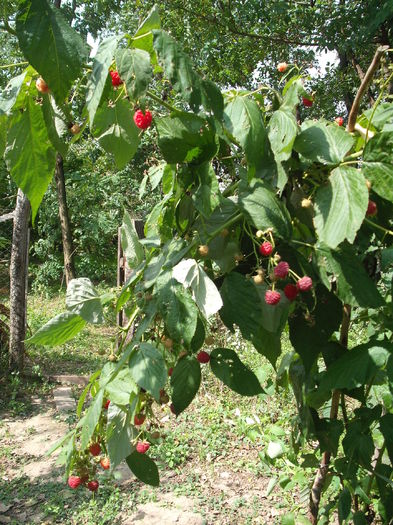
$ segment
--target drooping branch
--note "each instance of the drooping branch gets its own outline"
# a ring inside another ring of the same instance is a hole
[[[354,101],[349,115],[347,129],[349,132],[353,132],[355,130],[356,120],[359,110],[361,100],[364,94],[368,88],[371,81],[383,55],[388,49],[388,46],[380,46],[376,51],[372,61],[362,81]]]

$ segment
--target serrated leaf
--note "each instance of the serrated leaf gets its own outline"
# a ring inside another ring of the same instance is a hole
[[[129,455],[126,459],[127,464],[134,475],[141,481],[146,484],[153,486],[159,486],[159,474],[158,469],[154,461],[150,457],[145,454],[141,454],[136,451]]]
[[[364,149],[363,162],[363,172],[365,177],[371,181],[373,190],[383,198],[393,202],[393,131],[387,131],[378,134],[368,141]]]
[[[127,100],[119,100],[115,106],[99,108],[96,113],[93,133],[102,147],[109,153],[113,154],[118,168],[121,169],[132,159],[136,152],[140,141],[139,135],[139,131],[133,120],[133,111]]]
[[[13,107],[16,101],[24,81],[26,76],[26,70],[23,73],[11,79],[0,95],[0,115],[9,113]]]
[[[280,109],[274,112],[269,122],[268,128],[268,136],[276,161],[283,161],[289,159],[291,155],[294,142],[297,134],[298,128],[295,116],[291,113]]]
[[[81,440],[80,445],[82,450],[86,449],[93,434],[96,426],[98,422],[102,409],[104,390],[100,389],[96,395],[87,411],[82,428],[80,440]]]
[[[8,132],[5,159],[12,178],[29,199],[32,209],[32,215],[33,223],[40,204],[53,175],[55,167],[55,151],[50,141],[40,105],[36,104],[32,97],[28,97],[24,111],[19,112],[12,116]]]
[[[179,360],[174,369],[171,378],[172,396],[172,402],[174,406],[176,414],[180,413],[191,403],[199,389],[201,378],[201,372],[199,362],[192,356],[185,356]]]
[[[4,114],[0,114],[0,158],[2,158],[3,157],[6,146],[7,135],[9,120],[8,116]]]
[[[64,157],[67,155],[68,149],[67,139],[69,136],[69,132],[67,118],[63,111],[58,107],[53,96],[50,95],[43,97],[42,109],[47,129],[49,138],[54,148],[58,152]]]
[[[213,168],[210,163],[206,163],[194,170],[198,175],[200,182],[200,184],[192,197],[195,208],[206,218],[208,218],[219,204],[221,195],[216,175]]]
[[[118,49],[115,56],[116,64],[120,77],[126,85],[128,95],[135,100],[138,99],[144,95],[152,78],[152,68],[150,62],[150,56],[148,52],[140,49]]]
[[[92,71],[87,83],[86,106],[88,111],[90,124],[91,127],[94,122],[95,115],[100,103],[109,74],[109,68],[113,60],[113,57],[119,38],[118,36],[112,36],[100,42],[95,56],[93,60]]]
[[[277,235],[285,239],[291,238],[292,232],[292,228],[290,215],[285,207],[270,188],[261,181],[256,181],[249,185],[241,185],[239,199],[239,206],[252,221],[255,227],[262,230],[269,228],[273,228],[273,234]]]
[[[152,29],[161,29],[161,22],[159,14],[159,9],[157,5],[154,5],[150,12],[140,25],[131,42],[132,47],[144,50],[150,54],[151,58],[152,64],[157,65],[157,59],[155,51],[153,45],[153,38]]]
[[[255,374],[246,366],[242,362],[235,351],[224,348],[215,348],[210,355],[210,364],[212,371],[217,378],[234,391],[244,396],[253,396],[264,392]]]
[[[316,193],[314,204],[315,210],[314,222],[320,241],[332,248],[334,248],[346,239],[352,244],[366,214],[369,199],[369,195],[363,175],[353,168],[346,166],[335,168],[328,179],[327,183],[319,187]]]
[[[130,369],[126,368],[119,372],[114,380],[106,384],[106,390],[111,401],[112,402],[118,405],[126,405],[130,404],[130,399],[132,394],[137,394],[139,390],[132,376]]]
[[[219,311],[223,303],[219,292],[213,281],[208,276],[199,264],[193,259],[184,259],[172,269],[172,276],[186,288],[191,288],[194,300],[205,317],[207,318]]]
[[[329,289],[329,284],[331,279],[336,281],[338,297],[345,303],[355,306],[372,307],[378,307],[384,304],[383,300],[374,281],[368,275],[364,267],[353,248],[348,243],[343,243],[333,251],[322,245],[317,246],[316,253],[318,268],[323,282]]]
[[[101,324],[103,321],[103,308],[100,298],[89,278],[79,278],[77,279],[72,279],[68,285],[66,297],[66,305],[68,310],[81,316],[86,321],[93,324]]]
[[[57,315],[53,318],[36,332],[33,336],[26,340],[26,342],[38,345],[56,346],[64,343],[72,338],[82,330],[86,324],[86,322],[83,318],[76,314],[71,312],[66,312]]]
[[[133,220],[128,212],[124,212],[123,221],[121,228],[121,242],[123,251],[127,259],[127,262],[130,268],[134,268],[138,266],[144,259],[144,250],[142,245],[139,241],[139,238],[135,228]]]
[[[384,437],[386,446],[391,463],[393,464],[393,414],[389,413],[381,417],[379,421],[380,431]]]
[[[160,183],[162,179],[165,170],[167,166],[167,164],[163,162],[157,165],[155,165],[149,168],[148,172],[148,176],[151,186],[152,190],[154,190]]]
[[[199,164],[211,160],[216,154],[218,149],[218,145],[214,131],[210,127],[206,120],[190,113],[177,114],[173,117],[167,117],[155,119],[156,126],[158,134],[158,144],[164,158],[168,163],[173,164],[184,162]]]
[[[171,278],[166,274],[158,279],[156,287],[158,295],[158,308],[164,320],[166,328],[171,338],[184,344],[189,346],[195,333],[198,315],[198,310],[190,294],[175,279]]]
[[[348,488],[344,488],[341,492],[339,496],[338,503],[338,514],[339,524],[341,525],[344,520],[349,516],[351,509],[351,505],[352,501],[351,494]]]
[[[16,31],[21,50],[32,66],[40,73],[51,89],[58,103],[62,103],[69,91],[73,82],[80,74],[88,54],[88,48],[80,36],[70,25],[60,10],[47,0],[21,0],[16,18]]]
[[[109,459],[112,471],[117,466],[135,450],[131,443],[136,436],[130,423],[130,412],[125,412],[118,407],[115,403],[111,401],[107,414],[106,439]]]
[[[302,127],[302,131],[295,140],[294,149],[299,153],[308,159],[327,165],[336,165],[343,161],[344,157],[352,147],[354,143],[354,138],[342,128],[334,124],[321,122],[313,123],[306,122]]]
[[[148,343],[140,343],[132,355],[129,364],[132,376],[136,383],[150,393],[158,401],[160,396],[160,391],[165,385],[167,378],[167,370],[163,356],[154,346]]]
[[[237,96],[226,105],[224,115],[224,120],[228,130],[240,144],[245,152],[248,163],[255,167],[257,173],[264,168],[264,164],[268,154],[267,150],[268,146],[267,137],[267,133],[259,107],[254,101],[247,97]]]
[[[370,433],[370,429],[364,426],[361,421],[355,419],[347,425],[347,431],[342,443],[345,455],[353,461],[359,463],[369,469],[374,449],[374,443]]]

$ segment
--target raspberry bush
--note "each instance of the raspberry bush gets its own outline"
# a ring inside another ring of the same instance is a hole
[[[123,289],[100,297],[89,279],[74,279],[68,287],[65,313],[58,315],[32,336],[30,344],[61,345],[89,324],[101,324],[106,309],[125,309],[130,323],[120,330],[120,349],[102,369],[93,374],[78,403],[76,427],[53,448],[63,447],[68,484],[73,488],[83,485],[93,492],[99,489],[98,472],[115,469],[123,460],[141,481],[158,486],[159,472],[149,453],[156,431],[155,408],[163,404],[176,416],[189,407],[201,384],[201,363],[229,388],[247,397],[263,393],[263,386],[232,348],[204,349],[212,316],[218,315],[230,331],[235,329],[279,370],[278,385],[291,384],[299,412],[293,424],[292,444],[296,452],[306,441],[314,445],[316,480],[310,480],[310,522],[327,523],[329,514],[337,509],[340,521],[370,522],[376,514],[387,524],[393,519],[393,350],[392,269],[393,153],[392,103],[385,96],[387,71],[380,72],[380,94],[373,108],[359,115],[356,106],[348,117],[348,129],[343,129],[342,121],[300,120],[314,101],[296,67],[288,72],[282,94],[271,89],[263,99],[257,91],[224,91],[196,72],[189,57],[162,27],[155,7],[134,35],[116,35],[101,41],[95,59],[89,60],[85,42],[47,0],[21,0],[15,26],[20,46],[29,64],[23,73],[11,80],[0,101],[0,118],[5,131],[0,142],[12,178],[31,200],[33,220],[54,171],[56,151],[65,154],[70,140],[77,140],[82,133],[91,133],[122,169],[135,154],[143,132],[156,142],[160,157],[146,176],[139,195],[161,183],[162,199],[152,210],[145,227],[146,238],[140,241],[127,212],[122,227],[122,245],[132,271]],[[362,343],[348,345],[351,326],[355,331],[367,327]],[[294,351],[282,356],[280,340],[287,329]],[[162,79],[172,87],[164,101],[156,91]],[[85,103],[80,115],[72,101],[77,94]],[[77,134],[71,138],[69,123],[82,122]],[[319,500],[330,482],[329,499]],[[284,72],[287,64],[280,64],[277,71]]]

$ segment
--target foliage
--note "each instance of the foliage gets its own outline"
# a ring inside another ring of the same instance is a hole
[[[135,154],[141,135],[133,121],[135,109],[160,102],[166,113],[156,114],[154,130],[149,130],[165,163],[146,174],[153,186],[161,179],[163,196],[146,220],[145,239],[139,241],[126,214],[122,235],[133,271],[118,297],[100,295],[86,278],[72,281],[67,291],[66,312],[52,319],[32,336],[30,343],[60,345],[90,322],[99,323],[110,302],[118,311],[124,306],[129,319],[115,356],[91,377],[78,405],[78,424],[60,443],[67,473],[93,478],[98,468],[88,454],[88,444],[99,440],[114,469],[124,459],[137,478],[157,486],[159,473],[152,458],[134,451],[138,438],[153,439],[156,406],[169,403],[168,387],[172,399],[171,410],[176,416],[188,407],[201,384],[201,353],[212,314],[219,311],[222,321],[232,331],[237,325],[243,337],[274,365],[282,358],[278,371],[278,383],[292,385],[299,413],[291,438],[295,451],[309,439],[320,445],[313,453],[315,463],[332,461],[331,473],[338,483],[325,512],[338,508],[340,519],[364,519],[369,512],[377,512],[386,523],[392,519],[392,435],[390,430],[393,374],[392,345],[392,198],[383,185],[392,163],[391,102],[374,127],[374,113],[360,115],[360,122],[370,131],[360,137],[325,119],[298,121],[295,117],[299,103],[307,94],[298,71],[293,68],[281,93],[268,88],[274,104],[265,104],[258,92],[232,90],[223,92],[195,70],[189,57],[169,34],[161,29],[156,7],[134,33],[101,43],[91,69],[82,117],[100,144],[121,168]],[[33,202],[33,218],[53,170],[54,151],[62,139],[57,122],[73,111],[64,92],[83,73],[82,64],[68,54],[72,42],[83,49],[79,34],[64,25],[59,12],[38,10],[47,0],[24,0],[18,13],[16,29],[20,44],[29,58],[31,31],[43,24],[53,28],[54,35],[37,31],[33,47],[53,53],[44,65],[38,59],[10,87],[0,104],[9,124],[5,152],[10,174]],[[217,347],[209,354],[212,373],[236,392],[250,396],[263,391],[258,378],[231,348]],[[369,326],[366,340],[347,349],[347,320],[352,307],[356,320]],[[173,98],[160,99],[151,89],[152,72],[172,84]],[[287,324],[295,352],[281,357],[281,336]],[[33,80],[46,73],[52,93],[38,95]],[[108,67],[125,71],[124,83],[114,90],[111,84]],[[368,216],[369,200],[366,177],[372,165],[371,198],[377,203],[378,215]],[[280,443],[271,442],[263,459],[274,461],[284,451]],[[20,159],[26,139],[33,150],[26,173]],[[55,58],[67,72],[63,86],[57,72],[46,68]],[[269,241],[275,251],[268,257],[260,256],[259,245]],[[383,76],[377,108],[391,79]],[[382,399],[372,396],[373,385],[385,388]],[[288,297],[287,286],[296,283],[297,297]],[[48,102],[54,110],[45,121],[43,113]],[[53,49],[52,38],[63,43],[64,49]],[[357,399],[356,409],[349,410],[347,399]],[[376,446],[380,451],[376,462],[372,458]],[[136,319],[137,327],[131,338],[129,332]],[[336,418],[340,398],[342,419]],[[88,407],[84,405],[89,393],[93,399]],[[379,504],[370,506],[376,494]]]

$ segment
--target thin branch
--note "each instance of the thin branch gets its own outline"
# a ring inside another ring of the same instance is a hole
[[[9,25],[8,20],[4,19],[3,22],[3,24],[0,24],[0,31],[2,31],[9,32],[7,33],[14,35],[12,36],[16,36],[16,31]]]
[[[384,53],[388,50],[388,46],[380,46],[376,51],[372,61],[362,81],[354,101],[349,115],[347,129],[350,133],[354,131],[361,100],[369,85],[379,65],[381,59]]]

